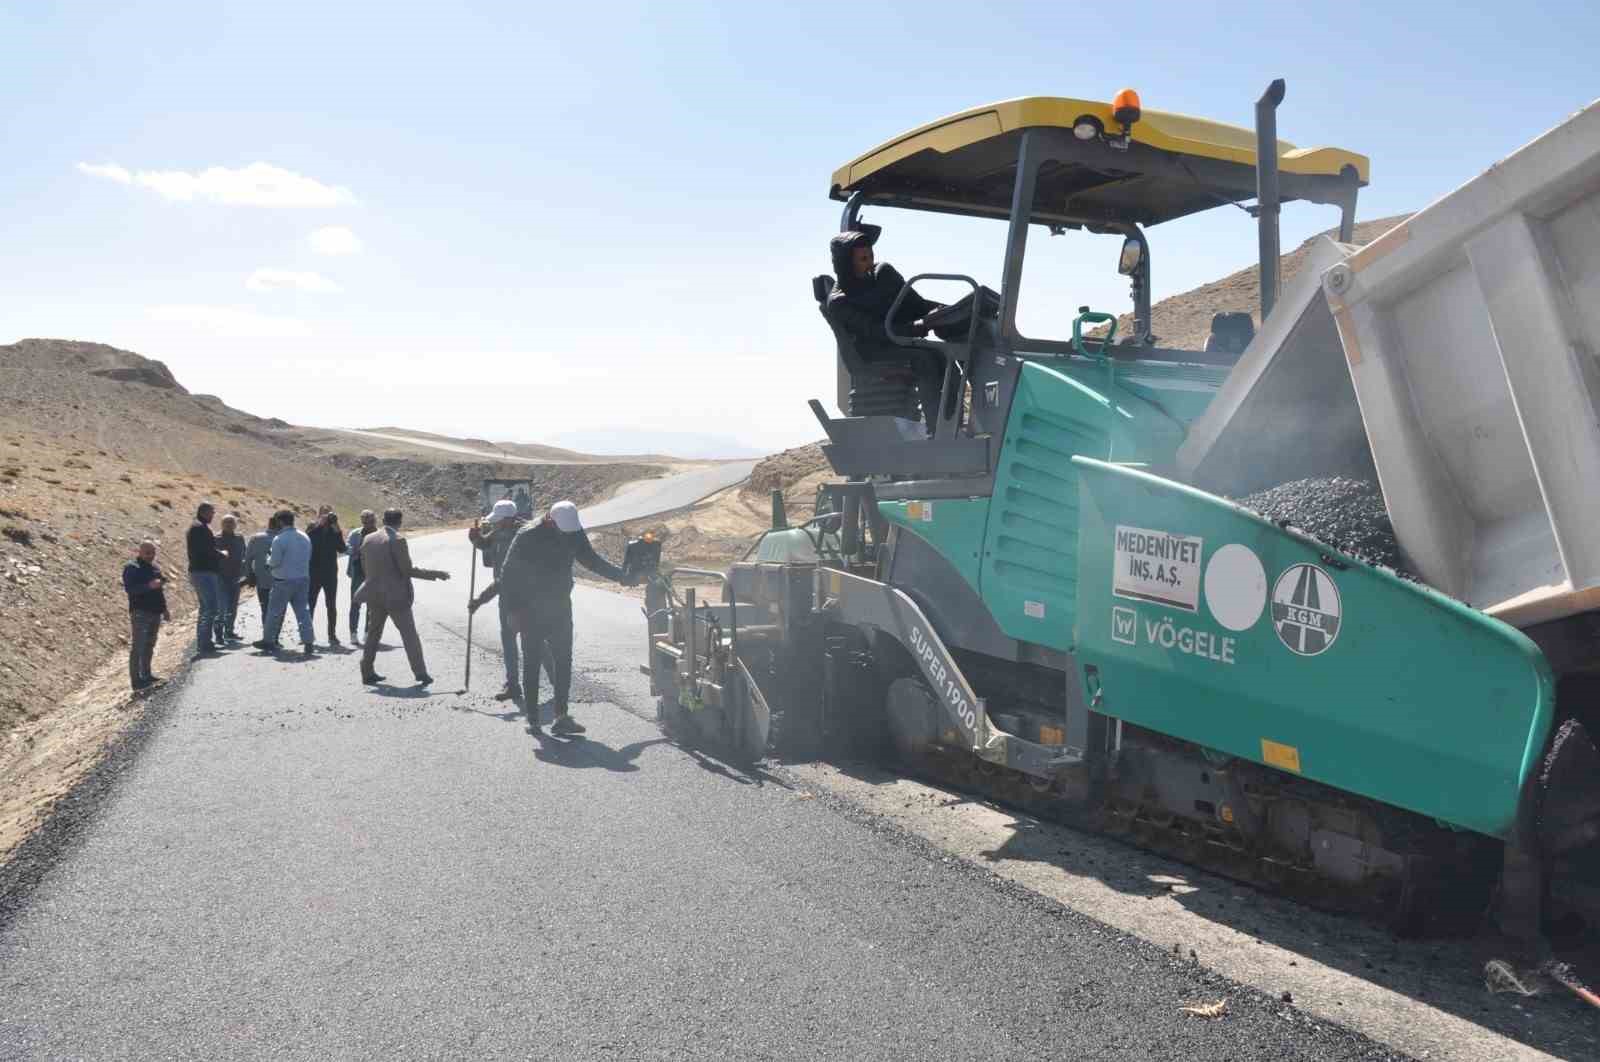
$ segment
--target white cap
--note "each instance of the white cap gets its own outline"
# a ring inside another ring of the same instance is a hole
[[[578,532],[583,530],[577,507],[571,501],[563,500],[553,505],[549,511],[549,515],[559,529],[564,532]]]
[[[487,518],[488,522],[497,522],[512,519],[517,516],[517,507],[515,502],[509,499],[502,499],[495,502]]]

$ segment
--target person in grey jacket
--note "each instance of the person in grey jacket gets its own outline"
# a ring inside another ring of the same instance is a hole
[[[214,643],[220,645],[240,640],[236,630],[236,615],[247,542],[237,531],[238,516],[229,512],[220,521],[221,532],[217,537],[218,548],[226,554],[219,559],[219,592],[220,606],[214,630]]]
[[[356,594],[366,579],[361,556],[361,545],[366,535],[378,530],[376,514],[368,508],[360,514],[361,526],[349,533],[347,544],[348,555],[347,574],[350,580],[351,603],[349,613],[349,633],[352,646],[362,646],[365,637],[360,633],[359,620],[362,608],[362,601],[357,599]]]
[[[273,579],[269,563],[271,543],[278,530],[277,515],[269,518],[266,529],[251,536],[246,543],[244,563],[245,585],[255,587],[264,629],[268,618],[270,597]]]

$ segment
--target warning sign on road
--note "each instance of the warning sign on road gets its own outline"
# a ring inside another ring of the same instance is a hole
[[[1120,525],[1115,528],[1115,548],[1113,593],[1120,597],[1162,604],[1192,612],[1197,611],[1200,583],[1202,538]]]
[[[1303,656],[1316,656],[1328,650],[1336,641],[1341,625],[1342,610],[1339,592],[1331,576],[1320,567],[1303,563],[1290,566],[1277,578],[1272,597],[1272,614],[1274,626],[1280,640],[1290,651]]]

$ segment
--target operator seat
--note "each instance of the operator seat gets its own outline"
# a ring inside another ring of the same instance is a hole
[[[862,356],[855,338],[835,323],[826,312],[827,300],[835,285],[834,276],[824,274],[813,277],[813,293],[821,313],[835,336],[840,374],[838,404],[846,417],[891,416],[909,420],[920,420],[915,376],[908,357],[873,358],[870,362]]]

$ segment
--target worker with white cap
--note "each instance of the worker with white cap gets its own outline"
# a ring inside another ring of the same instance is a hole
[[[522,639],[523,692],[531,726],[538,730],[539,667],[543,648],[548,647],[556,717],[551,728],[554,734],[580,734],[586,729],[570,717],[569,708],[573,638],[571,595],[574,584],[571,565],[576,561],[598,575],[627,585],[633,581],[621,570],[595,553],[572,501],[558,501],[540,521],[521,528],[512,539],[495,583],[472,603],[473,610],[498,595],[503,604],[502,615],[520,632]]]
[[[482,551],[482,564],[492,569],[497,582],[512,539],[526,522],[519,516],[517,502],[510,498],[503,498],[495,502],[489,514],[467,531],[474,546]],[[495,696],[496,700],[520,699],[522,695],[516,630],[506,615],[506,597],[499,598],[502,654],[505,671],[505,687]]]

